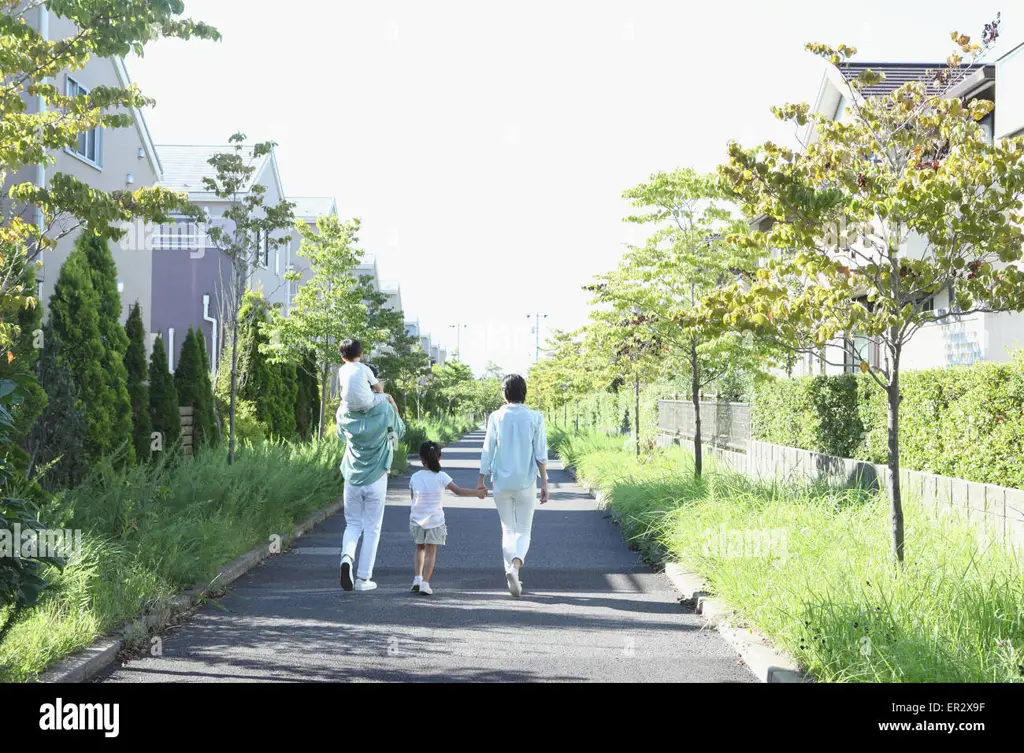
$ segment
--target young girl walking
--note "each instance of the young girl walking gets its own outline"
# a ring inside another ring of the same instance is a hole
[[[448,489],[457,496],[484,499],[488,493],[485,488],[471,490],[458,487],[449,475],[442,470],[440,465],[441,449],[437,443],[428,441],[421,445],[418,453],[425,469],[414,473],[410,480],[411,507],[410,530],[416,549],[414,557],[414,579],[411,591],[427,595],[433,594],[430,582],[435,564],[437,547],[445,544],[447,532],[442,502],[443,489]]]

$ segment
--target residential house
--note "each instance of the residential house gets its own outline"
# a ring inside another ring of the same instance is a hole
[[[903,352],[903,369],[923,369],[975,363],[979,361],[1008,361],[1015,348],[1024,346],[1024,313],[999,313],[948,317],[922,328]],[[965,65],[962,79],[949,94],[969,101],[979,99],[996,102],[997,91],[1000,96],[996,110],[982,122],[992,140],[1021,133],[1024,128],[1024,52],[1023,45],[993,64]],[[857,63],[828,67],[812,111],[837,121],[851,116],[849,82],[866,69],[884,73],[885,81],[865,89],[864,96],[886,95],[909,81],[931,81],[935,71],[945,68],[945,64]],[[883,358],[878,345],[867,338],[856,338],[853,343],[860,358],[854,358],[837,345],[827,348],[825,374],[858,371],[861,359],[878,366]],[[807,355],[795,366],[794,375],[820,374],[823,368],[817,355]],[[918,304],[929,309],[947,311],[954,306],[948,290]],[[909,239],[906,250],[908,256],[923,255],[926,243],[924,238],[914,235]],[[756,229],[765,230],[772,222],[761,216],[752,223]],[[804,134],[805,143],[814,138],[812,125]]]
[[[211,360],[211,368],[216,373],[227,313],[223,293],[229,287],[233,265],[229,257],[214,245],[204,225],[182,220],[164,227],[152,256],[154,288],[151,331],[163,335],[171,368],[176,365],[181,342],[190,326],[203,334]],[[207,225],[222,227],[230,232],[233,224],[223,215],[233,199],[220,198],[203,184],[204,178],[214,178],[217,173],[209,161],[217,153],[234,153],[235,146],[159,145],[158,150],[164,170],[160,185],[169,189],[186,192],[191,200],[205,211]],[[251,289],[260,290],[270,303],[284,308],[289,302],[290,287],[285,279],[292,244],[272,248],[268,238],[263,238],[251,278]],[[250,145],[241,151],[254,171],[239,195],[240,199],[250,194],[255,186],[262,185],[264,205],[273,206],[286,197],[274,152],[257,157]],[[290,238],[291,229],[281,233]]]
[[[293,204],[293,211],[297,222],[303,222],[315,231],[317,222],[320,217],[338,217],[336,200],[332,197],[288,197],[288,201]],[[300,286],[311,279],[312,273],[308,259],[301,255],[301,236],[297,228],[293,233],[292,242],[288,250],[286,270],[298,270],[301,274],[300,280],[290,283],[286,293],[284,310],[286,314],[290,313],[292,304]]]
[[[25,169],[13,177],[14,182],[31,182],[45,187],[56,173],[69,175],[97,190],[104,191],[133,190],[158,184],[162,179],[162,167],[142,113],[133,109],[134,125],[117,129],[97,128],[81,135],[75,147],[54,152],[55,164]],[[146,250],[141,227],[133,227],[121,242],[111,243],[111,249],[118,271],[118,285],[122,299],[122,321],[127,318],[129,306],[137,301],[141,304],[144,327],[151,328],[152,257]],[[97,87],[127,87],[132,83],[122,58],[92,58],[81,71],[64,71],[51,83],[71,96],[85,93]],[[42,254],[43,265],[37,276],[40,284],[39,298],[45,306],[56,284],[62,265],[73,248],[77,234],[77,219],[59,218],[53,236],[72,230],[61,238],[56,248]],[[76,25],[41,6],[28,10],[26,21],[48,40],[68,39],[77,33]],[[26,102],[30,112],[39,112],[44,103],[37,97]]]

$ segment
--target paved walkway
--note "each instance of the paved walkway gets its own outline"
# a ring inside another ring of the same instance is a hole
[[[431,598],[410,593],[413,547],[408,531],[408,478],[392,480],[374,577],[380,588],[370,593],[343,592],[338,585],[338,556],[345,521],[339,513],[299,540],[294,549],[244,576],[219,603],[206,605],[188,622],[163,636],[163,655],[132,661],[106,678],[107,682],[312,681],[494,681],[754,682],[753,676],[737,662],[737,655],[703,619],[681,608],[667,579],[646,567],[624,542],[620,531],[556,461],[549,470],[553,500],[536,512],[531,550],[522,573],[526,591],[518,601],[507,593],[500,550],[500,527],[493,501],[445,497],[449,544],[439,550]],[[483,435],[475,432],[443,452],[442,464],[460,486],[475,487]]]

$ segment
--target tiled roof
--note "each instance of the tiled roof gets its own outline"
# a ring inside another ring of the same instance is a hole
[[[294,215],[298,218],[311,220],[315,220],[320,217],[337,213],[336,203],[334,197],[290,197],[286,199],[295,205],[294,210]]]
[[[219,153],[234,153],[235,149],[234,145],[158,145],[156,148],[163,167],[163,180],[159,185],[170,190],[204,193],[209,192],[203,183],[203,177],[216,177],[215,168],[209,164],[210,158]],[[254,160],[252,146],[243,146],[241,153],[257,169],[252,175],[249,183],[244,187],[244,192],[250,190],[270,158],[269,154]]]
[[[862,92],[865,96],[880,96],[890,94],[904,84],[918,81],[930,84],[935,78],[936,73],[947,68],[947,63],[918,64],[914,63],[847,63],[836,66],[846,82],[851,82],[866,70],[885,74],[885,81],[865,88]],[[965,71],[976,71],[994,66],[964,64],[960,67]]]

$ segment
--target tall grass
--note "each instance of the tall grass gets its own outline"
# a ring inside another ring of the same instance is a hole
[[[42,604],[12,629],[0,648],[0,681],[20,681],[31,679],[55,661],[83,647],[160,601],[193,586],[208,583],[222,565],[274,535],[290,533],[292,524],[341,496],[338,441],[301,445],[266,443],[240,446],[234,464],[227,465],[223,452],[200,453],[192,461],[170,455],[162,461],[117,472],[108,461],[97,466],[84,484],[59,494],[45,523],[52,528],[82,529],[85,550],[62,571],[47,574],[52,586]]]
[[[761,629],[821,681],[918,682],[1019,682],[1024,680],[1024,582],[1019,554],[995,542],[962,517],[939,515],[911,499],[905,503],[907,562],[902,572],[891,565],[887,505],[884,495],[783,482],[755,482],[710,464],[701,480],[693,479],[692,456],[683,449],[668,449],[638,463],[627,451],[605,449],[583,454],[575,460],[579,475],[607,491],[629,537],[656,541],[673,558],[707,577],[716,594],[737,608],[742,618]]]

